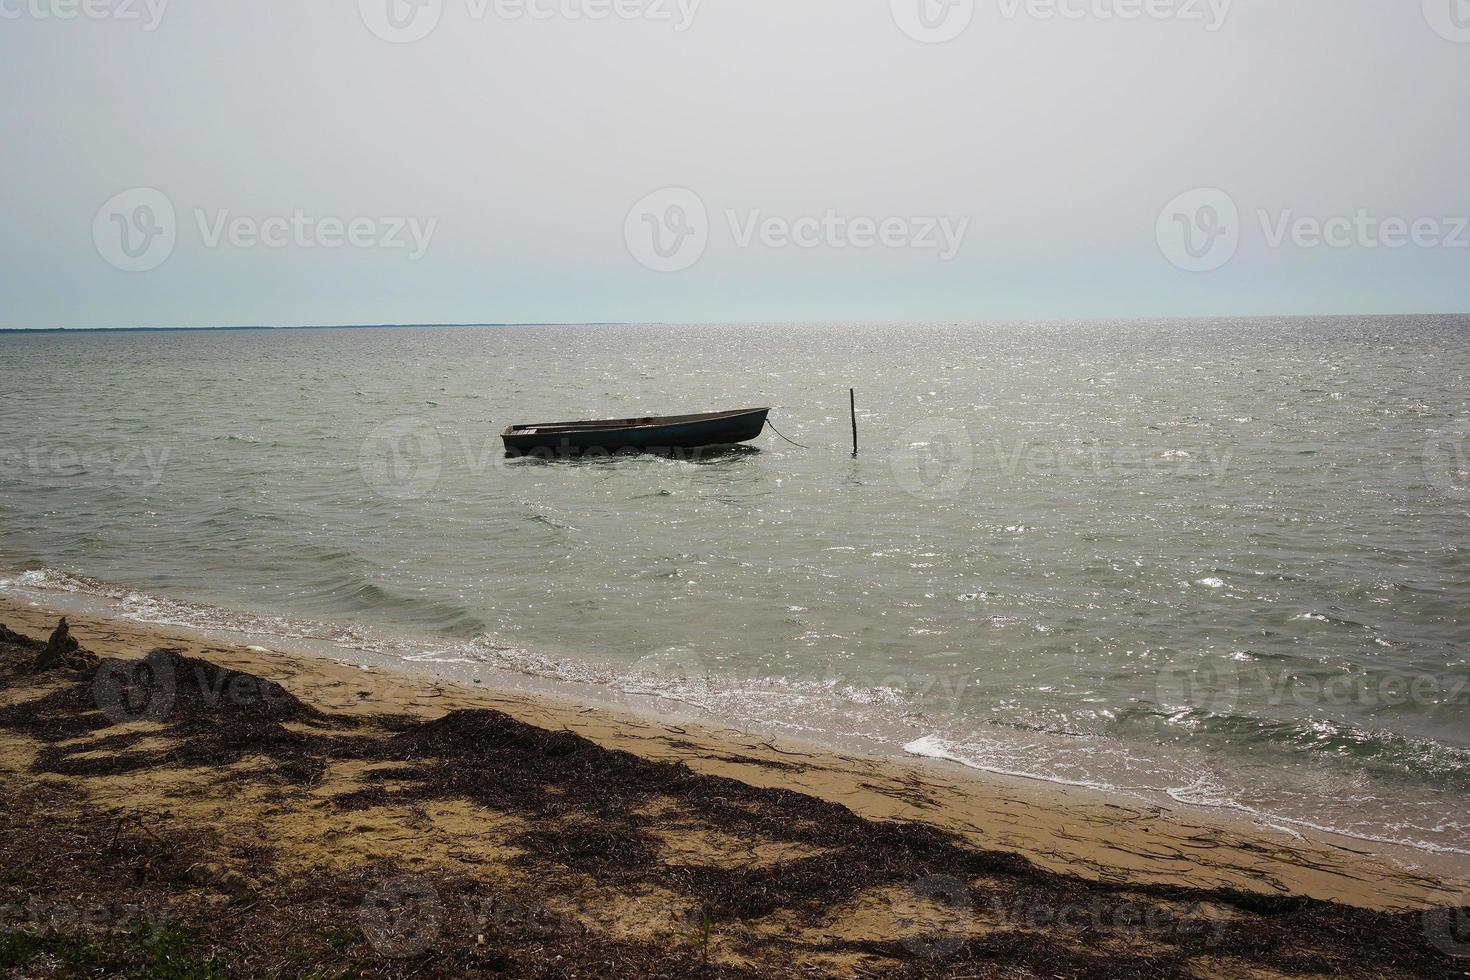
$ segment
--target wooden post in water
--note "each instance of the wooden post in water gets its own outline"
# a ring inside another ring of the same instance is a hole
[[[853,452],[852,454],[855,459],[858,455],[858,435],[855,404],[855,389],[850,388],[850,403],[853,445]]]

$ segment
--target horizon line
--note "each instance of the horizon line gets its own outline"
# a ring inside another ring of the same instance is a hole
[[[1279,314],[1111,317],[961,320],[957,319],[846,321],[801,320],[781,321],[753,320],[727,321],[578,321],[337,324],[234,324],[218,325],[83,327],[63,326],[28,327],[0,327],[0,334],[159,332],[263,331],[344,330],[363,329],[450,329],[625,326],[687,326],[826,325],[835,323],[926,326],[972,324],[978,325],[1019,323],[1058,324],[1109,322],[1135,323],[1168,320],[1196,321],[1213,320],[1221,321],[1367,318],[1386,319],[1413,317],[1442,318],[1470,317],[1470,312],[1398,313],[1285,313]]]

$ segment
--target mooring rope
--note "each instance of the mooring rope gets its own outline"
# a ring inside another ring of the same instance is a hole
[[[810,448],[794,441],[785,436],[777,430],[773,423],[772,424],[768,418],[765,423],[774,433],[787,442],[799,448],[808,449]]]

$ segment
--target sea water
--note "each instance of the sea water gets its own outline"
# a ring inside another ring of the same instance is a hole
[[[13,595],[87,594],[136,619],[338,643],[427,670],[530,676],[692,708],[776,736],[866,741],[975,768],[1231,810],[1286,829],[1314,827],[1441,852],[1470,852],[1470,319],[1406,317],[1052,324],[616,326],[9,334],[0,337],[7,390],[0,408],[0,589]],[[497,433],[510,423],[682,413],[768,405],[787,442],[768,431],[747,450],[680,459],[505,460]],[[848,387],[856,387],[861,455],[851,456]]]

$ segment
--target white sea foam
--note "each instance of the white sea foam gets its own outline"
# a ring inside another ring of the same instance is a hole
[[[1235,812],[1259,824],[1299,837],[1304,829],[1371,843],[1402,847],[1442,854],[1470,855],[1470,849],[1424,840],[1411,833],[1399,835],[1366,832],[1358,828],[1284,815],[1280,812],[1249,806],[1239,801],[1219,780],[1209,776],[1199,776],[1185,785],[1152,787],[1133,784],[1125,785],[1103,779],[1068,778],[1039,768],[1019,767],[1005,762],[1010,747],[966,741],[963,745],[936,735],[927,735],[903,745],[904,751],[915,756],[955,763],[971,769],[1003,776],[1090,789],[1110,794],[1146,799],[1165,796],[1182,805]]]
[[[1034,770],[1010,767],[985,761],[982,752],[978,752],[973,744],[967,743],[963,750],[954,743],[935,735],[928,735],[903,745],[903,750],[911,755],[956,763],[969,768],[998,775],[1039,781],[1060,785],[1079,787],[1114,793],[1131,795],[1129,791],[1103,781],[1080,779],[1068,779]]]

